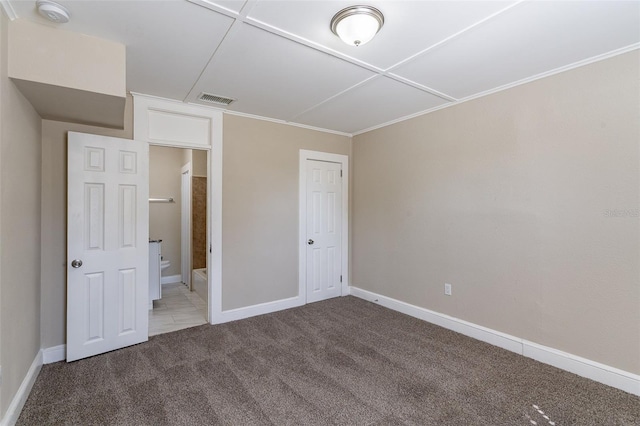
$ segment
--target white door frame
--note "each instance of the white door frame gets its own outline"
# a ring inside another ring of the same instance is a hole
[[[220,120],[216,122],[213,147],[200,146],[180,143],[151,143],[149,145],[207,151],[207,210],[212,213],[207,215],[207,265],[208,293],[208,306],[207,321],[211,324],[221,323],[222,307],[221,299],[222,295],[222,220],[222,121],[220,116]],[[189,259],[191,259],[191,234],[189,234]],[[181,173],[192,164],[191,162],[182,167]],[[189,217],[189,225],[192,219]],[[181,248],[182,246],[182,235],[181,237]],[[182,264],[181,266],[181,277],[182,275]]]
[[[191,222],[192,218],[191,203],[191,187],[192,167],[190,161],[181,168],[181,206],[180,210],[181,230],[181,281],[191,289],[191,266],[192,226]],[[185,182],[185,176],[188,172],[188,178]]]
[[[342,278],[341,295],[345,296],[349,294],[349,205],[349,196],[348,192],[349,186],[349,157],[345,155],[306,150],[300,150],[300,156],[299,165],[300,169],[299,176],[299,268],[299,289],[298,296],[302,304],[306,303],[306,266],[307,240],[306,236],[307,230],[307,172],[308,174],[307,160],[323,161],[337,163],[341,163],[342,173],[342,213],[341,256]]]
[[[134,101],[134,139],[148,142],[152,145],[203,150],[207,151],[207,206],[209,213],[207,217],[207,243],[209,248],[207,256],[208,282],[208,321],[212,324],[223,323],[222,316],[222,229],[223,117],[222,111],[176,101],[133,93]]]

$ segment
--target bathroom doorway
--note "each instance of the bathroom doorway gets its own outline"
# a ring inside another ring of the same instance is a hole
[[[157,243],[160,256],[160,288],[150,306],[149,313],[149,336],[178,330],[208,323],[207,237],[208,151],[202,150],[150,145],[149,154],[149,226],[150,248]],[[150,250],[150,274],[153,267],[154,256]],[[150,287],[155,286],[150,280]]]

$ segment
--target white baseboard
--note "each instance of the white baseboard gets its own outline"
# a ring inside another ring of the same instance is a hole
[[[0,426],[13,426],[17,421],[24,405],[34,384],[43,363],[42,349],[37,354],[19,388],[12,400],[4,416],[0,422]]]
[[[365,290],[352,286],[349,293],[354,296],[411,316],[443,327],[533,359],[627,392],[636,395],[640,396],[640,375],[635,374],[552,348],[535,343],[469,322]]]
[[[590,379],[627,392],[635,395],[640,396],[640,376],[614,367],[584,358],[549,347],[523,340],[523,355],[541,362]]]
[[[161,279],[161,284],[168,284],[177,283],[181,282],[182,277],[179,273],[178,275],[168,276],[162,276]]]
[[[43,364],[50,364],[52,363],[66,360],[66,345],[62,344],[64,345],[59,345],[54,347],[46,348],[42,349],[43,355]]]
[[[428,322],[460,333],[477,339],[516,353],[522,354],[522,346],[521,339],[478,325],[446,315],[442,314],[404,302],[374,293],[352,286],[350,292],[351,295],[376,303],[388,308]]]
[[[304,305],[305,301],[298,296],[294,297],[245,307],[223,311],[217,317],[214,323],[224,323],[270,313]]]

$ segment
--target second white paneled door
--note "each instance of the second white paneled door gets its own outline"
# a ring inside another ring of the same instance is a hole
[[[147,143],[101,136],[69,132],[68,139],[67,304],[67,361],[88,357],[148,340],[148,147]]]
[[[306,210],[307,245],[306,256],[306,298],[307,303],[323,300],[341,295],[342,259],[342,186],[341,163],[312,160],[307,159]]]

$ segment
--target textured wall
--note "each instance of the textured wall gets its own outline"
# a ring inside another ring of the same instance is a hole
[[[640,118],[639,53],[635,51],[354,137],[353,159],[353,285],[635,373],[640,373],[639,166]],[[453,296],[444,296],[444,282],[453,284]]]

